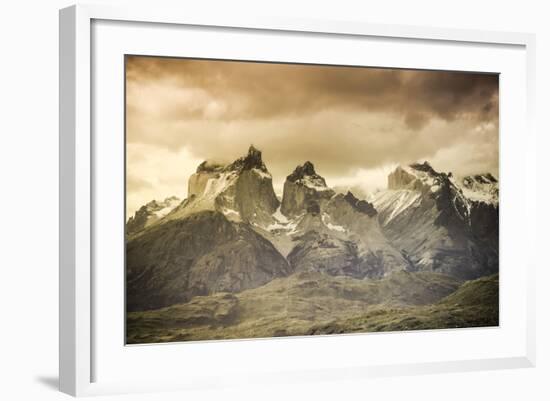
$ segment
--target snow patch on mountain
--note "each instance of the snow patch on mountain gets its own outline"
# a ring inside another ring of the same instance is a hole
[[[388,176],[388,190],[379,191],[369,198],[378,212],[378,218],[385,235],[396,249],[400,250],[415,269],[441,272],[466,279],[470,279],[494,272],[498,267],[498,181],[490,175],[479,175],[458,179],[449,173],[435,171],[428,162],[397,168]]]
[[[284,185],[281,211],[285,216],[292,217],[308,211],[308,208],[319,208],[321,203],[328,201],[336,192],[328,187],[324,178],[316,173],[314,166],[311,162],[307,161],[302,165],[297,166],[293,172],[286,179]]]
[[[218,176],[213,178],[209,178],[206,184],[206,187],[201,195],[204,199],[213,200],[219,195],[224,192],[230,187],[235,184],[236,180],[238,176],[235,172],[231,171],[222,173]]]
[[[153,210],[153,213],[159,218],[161,218],[165,216],[169,213],[177,206],[181,203],[180,199],[176,197],[168,197],[170,198],[166,198],[163,202],[158,202],[158,207],[163,207],[159,210]]]
[[[221,211],[229,220],[233,220],[240,221],[240,214],[238,211],[228,208],[222,208]]]
[[[443,181],[447,179],[448,175],[444,173],[439,173],[434,170],[428,162],[416,163],[406,166],[398,166],[388,177],[388,189],[394,190],[405,189],[419,190],[425,192],[429,192],[434,193],[440,190]]]
[[[257,168],[254,168],[251,170],[262,178],[265,179],[272,179],[272,177],[270,173],[266,171],[263,171]]]
[[[231,221],[255,223],[259,226],[264,227],[274,221],[272,214],[280,204],[273,191],[272,178],[262,159],[262,152],[250,145],[247,154],[226,165],[206,161],[200,164],[194,174],[188,180],[188,197],[183,204],[164,218],[170,220],[184,218],[198,212],[209,210],[217,211],[225,215]]]
[[[279,222],[285,224],[289,222],[288,218],[284,215],[282,214],[281,209],[281,205],[279,205],[279,206],[273,214],[272,216]]]
[[[411,166],[402,167],[407,173],[413,176],[423,182],[426,186],[431,188],[434,187],[439,187],[439,184],[429,170],[420,170]]]
[[[127,233],[132,234],[140,231],[163,218],[175,209],[182,201],[177,197],[173,196],[167,198],[162,201],[152,200],[142,207],[132,216],[128,220],[126,225]]]
[[[323,213],[322,216],[322,221],[325,226],[331,230],[335,231],[342,232],[342,233],[347,231],[346,228],[340,225],[333,224],[330,222],[330,218],[328,214],[327,213]]]
[[[265,229],[268,231],[280,231],[284,232],[288,235],[289,233],[294,232],[299,222],[299,218],[293,219],[292,220],[286,217],[281,211],[281,207],[280,205],[272,215],[274,222],[268,225]]]
[[[385,225],[404,212],[420,203],[422,194],[417,191],[404,189],[402,190],[393,190],[381,191],[369,199],[374,205],[375,208],[380,212],[384,212],[389,211],[389,213],[383,213],[384,217],[382,219],[381,223]]]
[[[486,174],[470,175],[454,181],[455,185],[461,190],[465,197],[474,202],[480,202],[495,206],[499,203],[499,181],[489,173]]]
[[[314,176],[304,176],[303,178],[296,181],[294,181],[298,184],[300,184],[305,186],[316,191],[322,192],[323,191],[327,191],[331,190],[327,186],[325,182],[322,178]]]

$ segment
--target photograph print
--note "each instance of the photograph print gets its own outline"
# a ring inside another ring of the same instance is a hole
[[[323,65],[175,58],[126,55],[125,60],[125,187],[126,195],[125,248],[126,344],[137,344],[440,329],[458,329],[499,326],[499,78],[497,74]]]

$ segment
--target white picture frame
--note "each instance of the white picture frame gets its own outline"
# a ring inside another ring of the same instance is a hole
[[[94,194],[98,152],[102,152],[108,144],[96,144],[93,137],[94,113],[92,78],[95,66],[94,54],[105,41],[93,41],[94,23],[100,21],[151,24],[158,27],[195,27],[248,32],[334,37],[343,39],[380,38],[390,42],[402,40],[467,47],[490,46],[512,49],[519,68],[526,75],[510,81],[524,95],[515,100],[522,107],[514,124],[525,129],[521,132],[522,146],[510,136],[505,145],[518,154],[522,165],[514,172],[508,167],[510,152],[502,152],[501,159],[504,188],[502,194],[503,203],[508,198],[510,225],[504,219],[503,230],[514,228],[514,224],[524,224],[523,245],[526,249],[534,244],[536,208],[526,207],[525,198],[512,199],[513,194],[512,185],[534,185],[535,157],[535,136],[533,126],[535,72],[534,67],[535,36],[530,34],[430,28],[425,27],[378,25],[355,21],[326,21],[247,17],[238,20],[212,15],[199,15],[180,10],[166,10],[151,8],[114,8],[107,6],[79,5],[60,10],[60,328],[60,391],[76,396],[100,394],[206,388],[214,386],[244,385],[249,381],[257,383],[284,383],[303,380],[320,380],[394,375],[509,368],[535,366],[535,252],[529,252],[520,267],[525,275],[511,283],[504,275],[503,284],[515,289],[517,298],[522,300],[516,316],[521,318],[490,332],[469,332],[460,341],[483,335],[488,342],[499,330],[516,329],[513,339],[514,351],[473,354],[464,359],[456,358],[441,360],[417,361],[412,354],[409,361],[399,363],[382,357],[373,363],[350,359],[334,366],[303,365],[291,370],[285,369],[284,362],[274,371],[241,367],[246,374],[241,380],[225,379],[223,368],[209,376],[197,369],[196,375],[185,380],[175,377],[146,380],[111,376],[105,380],[98,380],[98,365],[95,360],[102,346],[96,346],[96,326],[102,318],[95,308],[93,298],[99,282],[93,268],[98,259],[94,251],[94,233],[97,229]],[[361,344],[367,336],[328,336],[317,340],[293,339],[251,340],[237,342],[219,342],[190,351],[194,356],[233,347],[229,352],[264,353],[268,347],[280,353],[287,349],[292,353],[304,349],[313,354],[326,344],[329,365],[332,348],[344,342]],[[148,346],[147,352],[156,362],[166,357],[166,346]],[[421,341],[421,336],[436,335],[432,333],[414,333],[415,341]],[[402,335],[398,333],[377,335],[370,339]],[[513,222],[520,213],[524,222]],[[134,351],[134,364],[140,354]]]

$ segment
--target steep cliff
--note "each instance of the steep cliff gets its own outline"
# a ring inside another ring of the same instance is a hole
[[[224,214],[230,221],[253,223],[263,225],[267,225],[273,222],[272,215],[279,206],[279,201],[274,193],[271,175],[262,160],[261,152],[252,146],[246,155],[227,165],[204,162],[198,166],[196,173],[189,178],[188,189],[189,195],[185,203],[176,209],[165,218],[169,220],[178,219],[205,210],[214,210]]]
[[[450,174],[437,172],[427,162],[398,168],[388,176],[388,190],[379,192],[370,199],[379,213],[379,220],[383,228],[384,233],[394,247],[400,251],[411,263],[414,269],[432,271],[449,274],[464,279],[470,279],[498,272],[498,205],[472,200]]]
[[[308,207],[315,207],[310,205],[319,204],[331,198],[335,192],[327,186],[324,178],[318,175],[315,171],[314,166],[311,162],[307,161],[301,166],[297,166],[293,173],[287,177],[284,186],[283,197],[281,207],[281,212],[288,217],[293,217],[304,213]]]
[[[150,228],[143,234],[128,241],[126,249],[127,267],[126,273],[127,293],[127,307],[128,311],[154,309],[181,302],[185,302],[197,295],[205,295],[218,292],[237,292],[262,285],[277,277],[283,277],[291,272],[289,265],[271,243],[255,232],[247,224],[230,222],[223,214],[213,211],[203,211],[181,219],[169,221]]]

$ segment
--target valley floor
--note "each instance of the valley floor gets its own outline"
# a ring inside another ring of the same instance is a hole
[[[151,311],[131,312],[127,314],[127,344],[136,344],[185,341],[214,340],[370,332],[499,326],[499,274],[464,282],[442,274],[422,272],[414,273],[400,272],[380,280],[359,280],[347,277],[337,277],[315,272],[302,272],[283,278],[274,280],[264,286],[234,294],[222,293],[195,297],[189,302]]]

